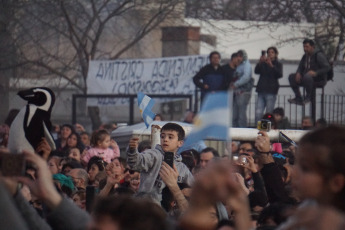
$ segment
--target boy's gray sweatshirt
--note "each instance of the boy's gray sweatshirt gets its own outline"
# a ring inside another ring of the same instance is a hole
[[[152,197],[156,202],[160,203],[162,199],[162,191],[166,185],[159,176],[159,172],[164,158],[164,152],[159,144],[155,149],[148,149],[141,153],[140,154],[137,150],[132,153],[128,150],[127,152],[128,156],[127,161],[128,165],[134,170],[137,170],[141,172],[140,177],[140,184],[138,192],[140,194],[146,194]],[[177,183],[185,183],[191,186],[194,180],[193,176],[185,164],[181,162],[182,158],[175,154],[174,163],[179,174]]]

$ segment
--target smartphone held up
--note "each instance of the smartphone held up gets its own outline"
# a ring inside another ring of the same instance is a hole
[[[165,162],[172,168],[173,168],[174,154],[173,152],[165,152],[164,157],[164,162]]]

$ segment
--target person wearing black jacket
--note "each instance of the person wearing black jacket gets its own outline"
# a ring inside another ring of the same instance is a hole
[[[255,74],[260,74],[259,80],[257,84],[256,92],[258,93],[258,99],[256,104],[255,117],[256,122],[263,117],[265,108],[267,113],[272,113],[275,105],[277,95],[279,88],[279,84],[278,79],[283,77],[282,70],[282,64],[278,61],[277,57],[278,55],[278,51],[276,47],[269,47],[267,50],[267,58],[264,54],[260,58],[259,62],[255,68]]]
[[[287,101],[294,104],[303,105],[309,103],[311,100],[312,93],[314,86],[322,86],[326,85],[327,81],[327,74],[331,67],[327,59],[323,53],[315,50],[315,45],[314,41],[306,38],[303,42],[303,46],[305,54],[302,58],[297,69],[296,74],[289,74],[289,82],[292,89],[296,97]],[[306,92],[306,96],[303,100],[299,87],[299,86],[305,87]]]
[[[219,91],[223,91],[227,90],[227,86],[226,88],[227,82],[226,77],[222,67],[220,65],[220,59],[221,57],[219,52],[215,51],[214,51],[209,54],[210,63],[200,69],[200,71],[193,77],[193,81],[196,86],[197,87],[201,89],[201,102],[202,102],[206,94],[209,93]]]

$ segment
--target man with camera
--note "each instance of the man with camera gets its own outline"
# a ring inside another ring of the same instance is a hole
[[[309,39],[305,39],[303,42],[304,54],[299,64],[296,74],[290,74],[289,78],[289,82],[292,89],[295,95],[295,98],[287,100],[289,101],[287,102],[299,105],[303,105],[308,103],[311,101],[311,97],[314,86],[322,86],[326,85],[327,81],[327,74],[331,67],[327,59],[323,53],[315,51],[315,44],[313,40]],[[299,85],[305,87],[306,93],[305,99],[303,98],[299,89]]]

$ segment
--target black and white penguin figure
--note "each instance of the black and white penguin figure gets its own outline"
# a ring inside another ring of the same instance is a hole
[[[50,132],[52,124],[50,120],[52,108],[55,102],[55,95],[51,89],[43,87],[38,87],[18,92],[18,95],[24,100],[28,101],[28,104],[22,108],[14,120],[10,128],[8,146],[9,150],[13,153],[19,153],[24,150],[28,150],[32,152],[37,148],[43,137],[45,137],[52,149],[52,151],[56,149],[55,145],[54,140]]]

